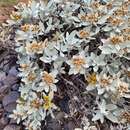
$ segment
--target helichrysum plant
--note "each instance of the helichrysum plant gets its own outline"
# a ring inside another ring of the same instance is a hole
[[[7,21],[10,26],[14,25],[17,26],[15,41],[16,41],[16,50],[18,53],[19,75],[21,78],[21,86],[19,89],[21,95],[17,102],[17,106],[13,113],[9,116],[16,119],[18,124],[21,120],[28,130],[39,130],[41,127],[41,121],[46,121],[46,117],[50,115],[55,119],[55,111],[59,111],[59,107],[54,102],[54,97],[58,90],[59,83],[62,83],[64,77],[68,77],[77,76],[82,77],[80,81],[84,83],[84,89],[82,93],[84,97],[91,93],[95,98],[93,102],[94,107],[90,110],[91,114],[91,118],[89,121],[94,123],[99,120],[102,124],[106,119],[112,122],[123,126],[127,129],[130,129],[130,108],[126,103],[130,96],[130,29],[130,0],[71,0],[73,1],[51,0],[47,1],[41,0],[37,1],[31,0],[28,5],[20,3],[16,8],[17,11],[12,12],[11,19]],[[81,123],[81,129],[88,130],[95,127],[83,122],[88,119],[87,114],[84,112]],[[86,109],[84,103],[84,109]]]

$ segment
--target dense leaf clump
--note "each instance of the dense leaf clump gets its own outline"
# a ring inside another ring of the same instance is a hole
[[[17,120],[18,124],[21,120],[28,130],[36,130],[41,129],[41,123],[43,120],[46,125],[46,118],[50,115],[55,118],[57,112],[61,111],[65,112],[65,118],[71,117],[76,119],[81,122],[76,126],[84,130],[95,129],[99,127],[97,123],[109,122],[110,124],[109,129],[114,129],[113,123],[118,124],[118,128],[121,129],[125,128],[130,129],[129,125],[130,121],[129,103],[130,93],[130,24],[130,0],[109,0],[105,1],[97,0],[89,0],[81,1],[83,0],[61,1],[51,0],[48,2],[41,0],[38,2],[34,1],[30,1],[28,5],[24,4],[18,4],[15,11],[11,14],[11,20],[7,20],[9,26],[16,25],[16,35],[15,39],[16,43],[16,50],[18,53],[19,75],[21,78],[21,86],[19,89],[21,96],[17,102],[17,107],[13,114],[9,116]],[[80,119],[74,116],[78,114]]]

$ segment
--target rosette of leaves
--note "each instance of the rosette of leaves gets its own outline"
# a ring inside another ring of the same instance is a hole
[[[130,48],[129,44],[130,40],[129,18],[130,0],[125,0],[115,1],[111,0],[107,1],[96,1],[92,0],[88,2],[84,1],[56,1],[52,0],[48,1],[41,0],[38,2],[34,1],[30,1],[28,5],[24,4],[20,4],[15,8],[18,10],[11,14],[11,20],[7,21],[10,26],[14,25],[17,26],[16,35],[16,50],[18,53],[19,75],[21,78],[21,86],[19,89],[21,97],[18,101],[17,108],[11,116],[19,122],[23,121],[27,129],[34,130],[41,129],[41,122],[44,121],[46,122],[46,118],[50,115],[55,118],[56,112],[61,111],[65,112],[67,117],[80,121],[81,122],[77,125],[85,129],[85,123],[81,123],[85,118],[90,120],[96,125],[98,119],[101,123],[109,121],[120,124],[121,123],[125,123],[129,128],[129,111],[128,98],[130,97],[129,84],[130,82],[129,77],[129,52]],[[79,118],[75,116],[78,112]]]

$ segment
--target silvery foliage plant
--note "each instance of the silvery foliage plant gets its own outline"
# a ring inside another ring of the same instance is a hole
[[[21,86],[19,89],[21,95],[17,102],[17,106],[13,113],[9,117],[16,119],[18,124],[22,121],[28,130],[39,130],[41,127],[41,121],[45,121],[46,117],[50,115],[55,119],[55,115],[54,111],[59,111],[59,107],[54,104],[54,97],[57,90],[57,86],[59,82],[59,75],[65,75],[70,76],[83,75],[83,82],[86,84],[85,93],[95,95],[96,100],[93,101],[95,105],[91,111],[91,122],[95,122],[99,121],[102,123],[106,120],[119,124],[119,125],[124,124],[127,129],[130,129],[129,125],[130,121],[129,103],[130,93],[130,19],[130,0],[73,0],[69,1],[51,0],[47,1],[43,0],[35,1],[33,0],[29,1],[28,5],[21,3],[16,6],[16,11],[12,12],[11,19],[7,21],[9,26],[17,26],[15,39],[16,43],[16,52],[18,52],[19,76],[21,79]],[[89,125],[84,127],[81,129],[87,130],[89,129]]]

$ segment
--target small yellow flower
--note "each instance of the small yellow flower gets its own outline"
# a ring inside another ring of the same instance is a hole
[[[26,24],[22,26],[21,25],[21,30],[25,32],[29,31],[30,27],[30,24]]]
[[[31,106],[38,109],[41,105],[42,104],[38,101],[40,100],[35,99],[37,100],[33,100],[31,103]]]
[[[21,19],[22,17],[18,12],[14,12],[14,10],[10,16],[12,19],[17,21]]]
[[[78,70],[83,66],[81,65],[85,65],[86,64],[85,59],[80,56],[75,56],[74,58],[73,56],[72,62],[73,64],[76,68]]]
[[[89,32],[85,31],[86,30],[82,30],[80,31],[79,32],[79,37],[82,38],[87,38],[89,36]]]
[[[124,120],[128,123],[130,123],[130,113],[128,112],[123,112],[121,115],[121,119],[126,119]]]
[[[44,48],[45,49],[47,42],[47,38],[44,42],[40,41],[42,42],[37,42],[35,41],[26,45],[26,47],[25,47],[28,53],[38,53],[38,54],[43,52]]]
[[[114,14],[116,16],[124,16],[128,14],[128,9],[126,8],[119,8],[121,9],[117,9]]]
[[[100,13],[89,13],[91,14],[87,14],[86,19],[86,21],[93,23],[97,22],[100,15],[98,14]]]
[[[86,15],[79,15],[79,16],[82,21],[86,21]]]
[[[46,82],[47,85],[50,85],[54,83],[54,77],[50,74],[48,72],[44,71],[42,79],[45,83]]]
[[[122,36],[114,36],[110,37],[110,40],[113,45],[119,44],[124,42],[124,37]]]
[[[98,79],[97,80],[102,88],[106,88],[111,84],[113,80],[112,77],[108,76],[105,74],[99,77],[97,77]]]
[[[122,34],[123,33],[127,34],[130,33],[130,28],[126,28],[122,30]]]
[[[28,81],[32,82],[33,81],[36,79],[36,74],[32,72],[30,73],[29,73],[27,77]]]
[[[30,30],[34,32],[35,32],[39,30],[39,26],[38,25],[28,24],[24,24],[26,25],[22,25],[21,28],[22,31],[26,32]]]
[[[93,73],[87,77],[86,76],[86,80],[87,80],[89,84],[94,85],[95,85],[97,81],[96,74],[97,73]]]
[[[101,5],[99,2],[96,1],[92,2],[93,3],[89,6],[92,7],[94,9],[98,9]]]
[[[107,20],[112,26],[118,26],[124,23],[124,22],[125,21],[120,18],[114,18],[110,16]]]
[[[130,34],[126,34],[128,35],[124,35],[124,40],[126,41],[130,41]]]
[[[89,58],[88,60],[85,54],[85,52],[81,51],[83,52],[78,53],[80,54],[74,55],[73,56],[70,60],[66,61],[69,66],[70,64],[70,68],[69,72],[70,76],[72,74],[76,74],[80,73],[81,74],[85,74],[86,68],[89,68]]]
[[[129,10],[130,0],[126,0],[128,1],[123,2],[122,7],[121,5],[122,9],[126,9],[125,10],[127,9],[129,13]]]
[[[57,30],[55,34],[53,34],[52,42],[53,41],[57,41],[62,39],[62,37],[61,37],[59,32]]]
[[[97,22],[99,17],[100,17],[100,14],[98,13],[88,13],[90,14],[85,14],[83,15],[79,14],[79,18],[83,21],[85,22],[89,22],[93,24],[93,23]]]
[[[108,10],[111,9],[112,9],[113,5],[112,1],[111,3],[110,1],[106,6]]]
[[[106,86],[110,85],[110,84],[109,80],[105,79],[102,79],[101,78],[100,83],[102,87],[106,87]]]
[[[35,32],[39,30],[39,26],[37,25],[31,25],[30,27],[33,32]]]
[[[46,110],[50,110],[48,109],[52,108],[53,104],[52,102],[52,99],[49,95],[47,96],[43,96],[44,103],[43,108]]]
[[[125,73],[130,79],[130,71],[126,70],[125,69]]]
[[[29,66],[30,65],[24,64],[20,64],[20,68],[24,70],[26,70]]]
[[[120,82],[118,86],[118,89],[117,90],[119,95],[122,96],[129,91],[128,87],[130,86],[128,84],[124,82]]]

